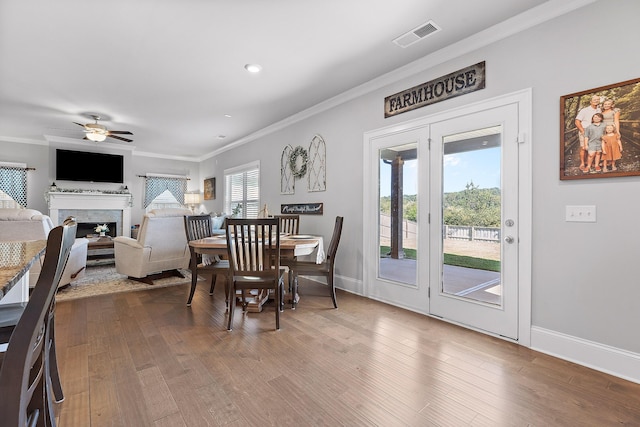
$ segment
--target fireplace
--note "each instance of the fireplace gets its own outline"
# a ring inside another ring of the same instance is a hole
[[[99,234],[94,230],[99,223],[101,225],[106,224],[110,230],[104,234],[112,237],[116,237],[117,235],[116,231],[117,227],[117,222],[101,222],[97,223],[91,222],[83,222],[77,221],[77,228],[76,237],[82,237],[95,236]]]
[[[109,224],[109,236],[130,236],[131,228],[131,214],[132,196],[128,193],[104,193],[93,191],[79,192],[50,192],[46,194],[49,205],[49,215],[55,224],[60,224],[69,216],[75,217],[77,223],[84,223],[84,231],[78,228],[78,236],[84,236],[91,234],[97,234],[94,229],[99,224]]]

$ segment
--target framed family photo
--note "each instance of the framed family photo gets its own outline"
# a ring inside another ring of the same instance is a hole
[[[561,96],[560,104],[560,180],[602,178],[640,175],[640,78]]]

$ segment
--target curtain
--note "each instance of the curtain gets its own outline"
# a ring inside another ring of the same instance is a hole
[[[147,176],[145,179],[145,193],[144,206],[145,208],[149,206],[157,196],[167,190],[173,195],[178,202],[184,204],[184,194],[187,189],[187,178],[175,178],[152,176]]]
[[[27,204],[27,174],[26,176],[27,169],[24,167],[0,165],[0,190],[1,190],[12,198],[18,204],[26,208]]]

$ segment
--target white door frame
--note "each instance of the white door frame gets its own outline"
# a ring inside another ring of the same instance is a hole
[[[450,119],[478,111],[516,103],[518,107],[518,141],[504,141],[504,143],[520,143],[518,182],[519,199],[518,203],[519,225],[518,292],[518,341],[521,345],[530,346],[531,338],[531,308],[532,206],[532,140],[531,136],[532,122],[532,89],[528,88],[523,90],[499,96],[442,112],[364,133],[363,180],[364,199],[363,204],[363,294],[372,298],[370,284],[375,277],[379,255],[376,240],[377,215],[369,214],[377,211],[377,201],[370,195],[377,194],[377,180],[372,180],[372,176],[377,176],[377,171],[373,170],[371,159],[372,153],[372,142],[386,135],[390,135],[428,126],[433,123]]]

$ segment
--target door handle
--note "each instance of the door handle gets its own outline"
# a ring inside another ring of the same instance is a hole
[[[514,237],[510,236],[506,236],[504,239],[505,242],[509,244],[511,244],[515,241]]]

